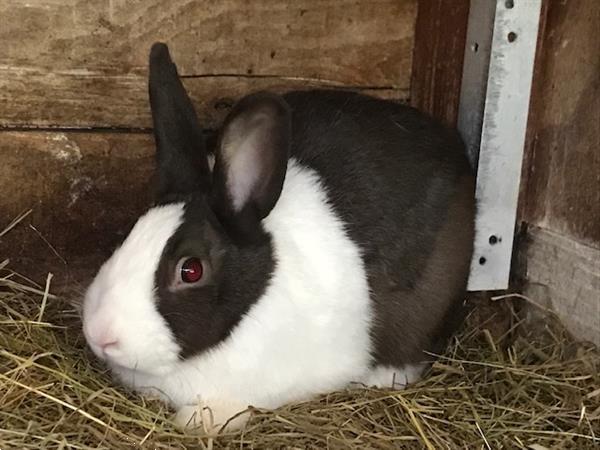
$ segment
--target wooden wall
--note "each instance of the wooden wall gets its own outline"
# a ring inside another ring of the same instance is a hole
[[[39,280],[50,270],[60,275],[95,271],[97,259],[105,256],[149,203],[148,186],[153,166],[153,145],[147,95],[146,67],[149,48],[155,40],[167,41],[205,127],[214,129],[239,95],[261,88],[280,90],[310,86],[345,87],[400,101],[409,100],[418,0],[277,0],[261,1],[231,0],[173,1],[151,0],[0,0],[0,161],[0,230],[23,210],[34,209],[31,215],[19,226],[0,239],[0,259],[10,256],[14,267]],[[66,277],[56,277],[70,284],[71,280]]]
[[[0,119],[2,126],[30,126],[147,128],[151,125],[146,98],[146,66],[149,47],[156,39],[169,42],[187,87],[197,102],[203,122],[210,126],[219,118],[223,104],[249,90],[270,86],[285,87],[310,85],[323,86],[349,86],[396,98],[406,98],[410,81],[416,2],[409,0],[336,0],[260,1],[230,0],[208,1],[116,0],[106,1],[68,0],[11,1],[1,0],[0,12],[3,22],[0,30],[1,88],[3,103],[7,104]]]
[[[600,344],[600,49],[598,35],[600,28],[600,3],[596,0],[546,1],[536,59],[526,150],[521,188],[520,217],[527,226],[526,238],[520,250],[520,271],[526,282],[525,290],[528,295],[556,310],[576,334]]]
[[[410,101],[413,106],[432,115],[447,125],[455,126],[457,121],[462,77],[462,72],[470,4],[470,0],[422,0],[419,4],[415,33]]]
[[[86,280],[149,203],[153,158],[153,144],[146,88],[146,66],[149,47],[156,40],[168,42],[205,127],[216,128],[237,97],[251,90],[266,88],[278,90],[310,86],[343,87],[411,103],[452,125],[456,120],[469,0],[275,0],[250,2],[243,0],[106,0],[0,0],[0,219],[0,230],[23,211],[34,211],[10,233],[0,237],[0,259],[11,257],[11,266],[41,282],[51,270],[59,287]],[[546,0],[540,31],[520,200],[519,220],[527,227],[526,239],[518,250],[518,274],[525,280],[525,294],[557,310],[570,327],[581,336],[600,343],[600,57],[596,30],[600,29],[600,2],[593,0]]]

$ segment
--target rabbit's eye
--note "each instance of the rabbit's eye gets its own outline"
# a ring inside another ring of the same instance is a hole
[[[195,283],[201,280],[203,275],[204,271],[203,265],[200,259],[193,257],[183,259],[180,263],[179,276],[183,283]]]

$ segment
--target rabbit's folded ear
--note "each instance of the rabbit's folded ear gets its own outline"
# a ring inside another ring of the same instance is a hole
[[[149,60],[149,93],[156,146],[158,178],[158,202],[166,203],[196,191],[208,191],[211,183],[206,151],[203,135],[193,106],[178,75],[176,65],[172,62],[167,45],[156,42],[151,48]]]
[[[247,242],[260,236],[260,221],[268,215],[278,200],[284,183],[290,149],[291,131],[291,115],[288,105],[281,97],[274,94],[260,92],[248,96],[239,101],[232,110],[224,124],[217,149],[213,178],[212,205],[217,215],[233,237],[242,242]]]

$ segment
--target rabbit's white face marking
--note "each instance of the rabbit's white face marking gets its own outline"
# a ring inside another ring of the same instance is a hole
[[[140,218],[124,242],[103,265],[87,291],[83,306],[83,328],[86,339],[94,353],[113,367],[118,367],[155,374],[167,373],[177,360],[180,349],[164,319],[157,310],[155,303],[155,272],[167,241],[175,232],[181,224],[184,211],[184,203],[177,203],[153,208]]]

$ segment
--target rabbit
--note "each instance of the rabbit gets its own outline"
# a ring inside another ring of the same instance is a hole
[[[156,200],[99,270],[87,289],[83,304],[83,333],[92,352],[109,366],[118,382],[143,394],[158,396],[175,407],[175,424],[189,428],[200,427],[207,432],[239,429],[246,423],[253,407],[268,410],[357,384],[398,390],[419,379],[465,317],[463,302],[473,248],[476,182],[460,136],[412,107],[354,92],[331,89],[307,89],[278,94],[262,91],[249,93],[234,105],[220,129],[213,153],[208,151],[194,107],[180,80],[166,44],[158,42],[151,47],[149,61],[149,94],[156,147]]]

